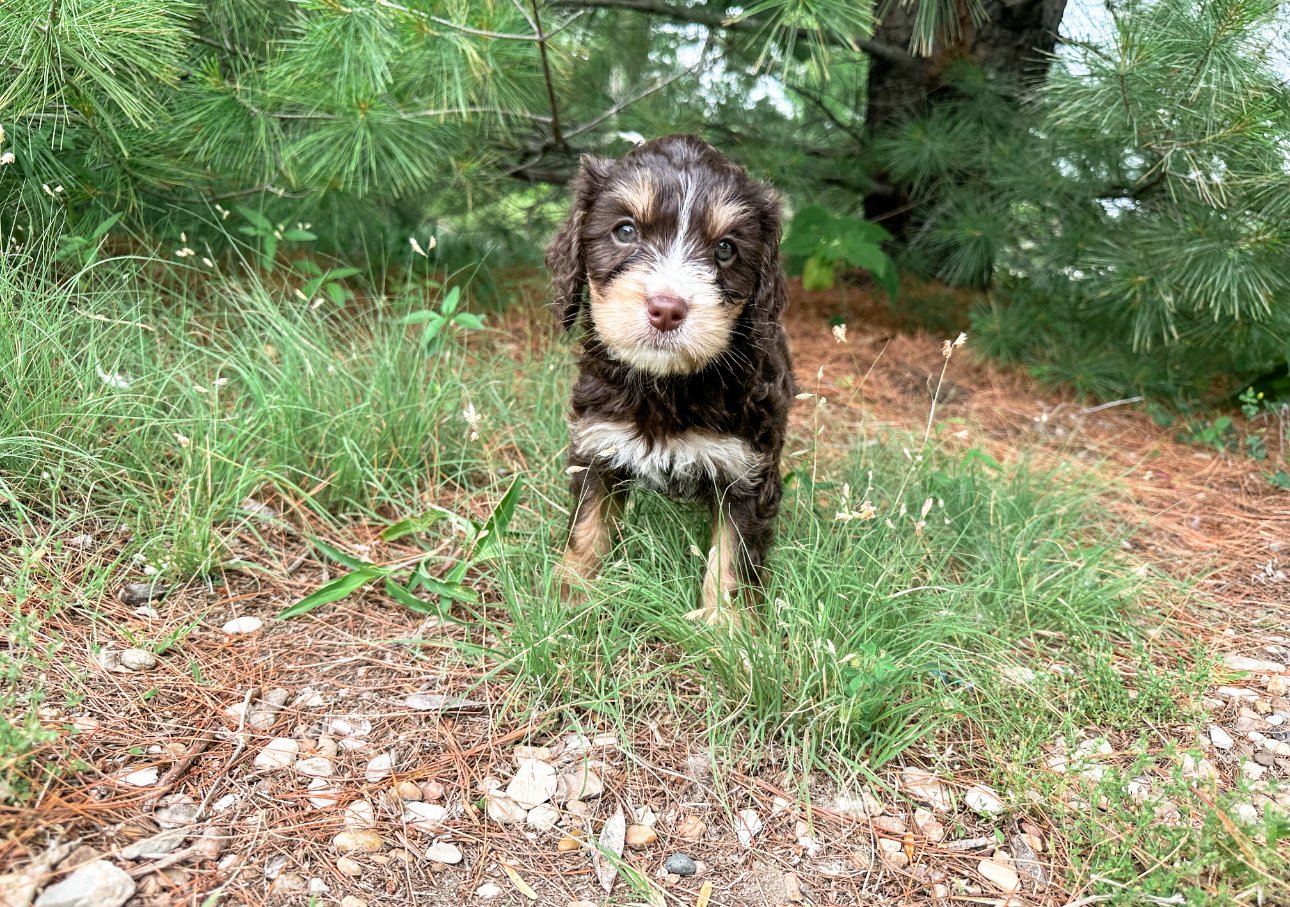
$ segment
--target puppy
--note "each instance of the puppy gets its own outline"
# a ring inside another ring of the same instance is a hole
[[[584,155],[574,183],[572,208],[545,255],[555,286],[555,314],[564,328],[586,327],[572,398],[568,460],[573,502],[568,541],[560,569],[566,585],[592,579],[610,547],[630,489],[634,483],[675,498],[708,502],[713,526],[700,607],[689,615],[713,623],[742,620],[742,590],[759,589],[782,493],[779,464],[794,387],[788,345],[781,321],[788,296],[779,251],[781,220],[777,195],[701,139],[680,134],[643,143],[617,162]]]

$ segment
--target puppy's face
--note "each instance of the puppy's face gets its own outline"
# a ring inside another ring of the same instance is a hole
[[[644,144],[617,162],[585,160],[575,186],[574,208],[547,255],[560,296],[556,304],[567,326],[578,320],[585,290],[592,330],[610,356],[633,368],[656,375],[696,373],[731,347],[742,314],[751,307],[752,320],[775,320],[783,304],[778,252],[779,214],[774,195],[705,143],[691,137],[675,137]]]

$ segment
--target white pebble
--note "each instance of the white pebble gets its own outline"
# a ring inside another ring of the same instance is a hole
[[[373,757],[369,762],[365,772],[365,776],[368,782],[373,783],[379,782],[390,775],[393,767],[393,753],[385,752]]]
[[[251,616],[244,616],[230,620],[223,625],[223,632],[228,635],[243,635],[253,633],[261,629],[263,625],[263,621],[259,618]]]
[[[268,771],[289,768],[295,763],[299,752],[299,743],[294,738],[280,738],[271,739],[256,757],[254,761],[254,767],[259,770]]]

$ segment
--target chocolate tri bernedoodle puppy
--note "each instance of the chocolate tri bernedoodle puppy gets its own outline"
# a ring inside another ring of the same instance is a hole
[[[615,527],[633,483],[676,498],[709,502],[714,518],[701,606],[690,615],[715,623],[743,619],[737,601],[747,589],[759,589],[782,489],[779,465],[794,386],[787,340],[780,321],[788,298],[780,257],[781,219],[777,195],[711,146],[694,136],[678,135],[642,143],[617,162],[585,156],[573,184],[573,208],[547,249],[547,263],[554,281],[556,314],[565,328],[586,327],[571,407],[569,460],[573,500],[569,539],[561,567],[565,585],[591,579],[613,543]]]

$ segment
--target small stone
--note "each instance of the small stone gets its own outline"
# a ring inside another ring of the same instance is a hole
[[[448,816],[448,810],[441,805],[437,804],[414,801],[404,803],[404,811],[403,819],[407,824],[423,831],[434,831],[440,829]]]
[[[763,822],[755,809],[744,809],[737,814],[735,828],[738,840],[743,847],[750,847],[753,838],[763,829]]]
[[[1232,737],[1218,725],[1211,724],[1208,731],[1210,740],[1215,747],[1222,750],[1230,750],[1234,742]]]
[[[1236,805],[1235,810],[1238,819],[1245,824],[1253,824],[1259,821],[1260,816],[1257,808],[1252,803],[1241,803]]]
[[[938,843],[945,839],[946,833],[945,827],[939,820],[932,818],[922,825],[920,828],[925,838],[931,843]]]
[[[517,745],[514,749],[512,755],[517,765],[531,759],[543,762],[550,762],[554,755],[549,747],[541,746]]]
[[[905,822],[901,819],[897,817],[883,816],[878,816],[870,820],[873,828],[877,831],[890,835],[894,835],[898,836],[903,835],[908,831]]]
[[[579,850],[582,846],[582,840],[574,834],[570,833],[561,838],[557,844],[557,850],[562,853],[567,853]]]
[[[1256,751],[1251,755],[1254,762],[1263,767],[1272,767],[1275,763],[1275,757],[1272,753],[1261,749]]]
[[[1248,780],[1257,781],[1262,779],[1267,770],[1265,766],[1249,761],[1243,761],[1241,764],[1242,775]]]
[[[421,787],[414,783],[407,781],[400,781],[395,784],[394,789],[395,794],[403,801],[419,801],[423,799],[423,793]]]
[[[172,828],[140,840],[121,848],[117,855],[122,859],[129,860],[137,860],[143,858],[158,858],[169,854],[179,847],[188,836],[189,832],[184,828]]]
[[[540,831],[548,831],[556,827],[560,817],[557,809],[549,805],[541,805],[529,810],[527,817],[527,825]]]
[[[342,853],[375,853],[382,849],[385,843],[382,837],[374,831],[361,829],[353,829],[340,832],[333,838],[333,847]]]
[[[445,789],[442,783],[435,781],[427,781],[422,784],[421,788],[425,799],[437,801],[443,799],[445,795]]]
[[[281,896],[307,891],[307,881],[300,875],[293,872],[282,872],[274,881],[270,889],[272,894]]]
[[[370,783],[376,783],[388,777],[392,771],[394,760],[393,753],[385,752],[374,757],[368,762],[365,772],[366,780]]]
[[[632,824],[626,830],[625,843],[630,847],[636,850],[644,850],[657,842],[658,836],[654,829],[646,825]]]
[[[559,794],[560,799],[581,800],[593,799],[600,796],[603,792],[603,782],[597,774],[585,766],[581,766],[572,772],[563,774],[560,779],[561,783]]]
[[[703,838],[706,828],[705,822],[697,816],[687,815],[681,819],[676,828],[676,834],[683,839],[690,841],[697,841]]]
[[[206,828],[194,844],[194,852],[196,860],[214,860],[218,859],[231,837],[229,827],[220,825],[211,825]]]
[[[1004,807],[1002,800],[996,792],[988,786],[977,784],[968,789],[964,795],[964,802],[971,809],[979,813],[990,815],[996,815],[1002,812]]]
[[[475,890],[476,896],[484,900],[494,900],[502,894],[502,890],[498,885],[491,883],[486,883]]]
[[[591,819],[593,812],[591,806],[579,800],[569,800],[564,803],[563,807],[566,812],[576,817],[584,819]]]
[[[368,907],[367,902],[356,896],[351,895],[347,895],[342,898],[339,904],[339,907]]]
[[[1019,875],[1009,866],[991,859],[981,861],[978,865],[978,871],[980,875],[994,886],[1006,894],[1010,894],[1016,891],[1020,885]]]
[[[693,876],[698,870],[694,859],[684,853],[676,853],[667,857],[664,863],[664,868],[666,872],[683,877]]]
[[[313,778],[309,784],[310,793],[308,797],[310,804],[317,809],[324,809],[336,806],[341,796],[340,789],[322,778]]]
[[[523,824],[527,818],[527,810],[508,797],[500,794],[495,794],[487,797],[486,811],[489,818],[503,824]]]
[[[927,803],[933,811],[943,812],[952,809],[954,801],[949,789],[933,773],[913,768],[904,768],[900,774],[901,784],[914,799]]]
[[[1290,679],[1281,674],[1274,674],[1269,677],[1266,689],[1269,695],[1275,697],[1285,696],[1287,692],[1290,692]]]
[[[131,671],[141,671],[153,668],[158,661],[154,654],[143,649],[135,648],[128,648],[119,653],[118,658],[120,665]]]
[[[266,771],[273,771],[291,767],[296,761],[300,749],[298,740],[280,737],[270,740],[256,757],[254,761],[254,766],[257,770]]]
[[[1268,674],[1280,674],[1286,670],[1286,666],[1281,663],[1265,659],[1248,657],[1229,653],[1223,656],[1223,665],[1233,671]]]
[[[62,881],[45,889],[36,900],[36,907],[119,907],[134,895],[136,888],[134,880],[124,871],[106,860],[99,860],[82,865]]]
[[[147,787],[153,785],[157,782],[159,775],[157,767],[146,767],[131,771],[122,776],[120,780],[128,785],[136,787]]]
[[[453,865],[460,863],[463,859],[462,851],[453,843],[441,842],[431,845],[425,852],[426,859],[440,864]]]
[[[550,764],[533,759],[525,759],[519,766],[514,776],[506,788],[506,796],[525,809],[531,809],[549,801],[555,793],[559,782],[555,770]]]
[[[294,763],[294,770],[300,774],[316,778],[325,778],[334,776],[336,771],[333,762],[325,756],[315,756],[300,760]]]
[[[360,799],[348,804],[345,808],[342,822],[348,828],[368,828],[374,825],[375,819],[375,808],[371,801]]]
[[[230,620],[223,625],[222,630],[226,635],[244,635],[254,633],[261,629],[263,625],[263,621],[259,618],[251,616],[244,616]]]
[[[167,585],[155,583],[131,583],[125,585],[120,591],[118,595],[119,600],[127,606],[132,608],[147,604],[151,601],[164,597],[170,589]]]

